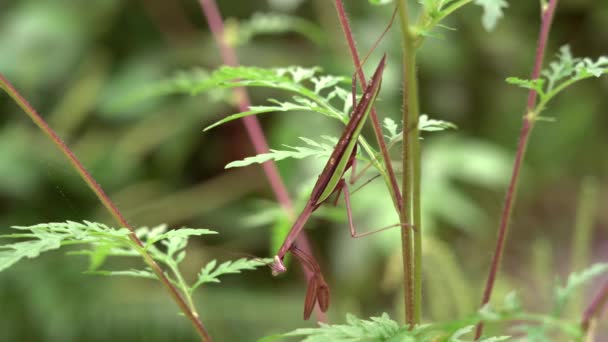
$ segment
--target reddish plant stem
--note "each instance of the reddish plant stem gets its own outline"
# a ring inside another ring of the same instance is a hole
[[[4,89],[41,130],[45,133],[65,156],[86,183],[114,218],[121,226],[129,229],[131,233],[129,238],[140,247],[139,251],[145,261],[151,268],[170,294],[186,317],[189,318],[203,341],[211,342],[211,338],[194,308],[190,308],[176,287],[172,284],[156,261],[144,250],[142,241],[136,235],[134,229],[128,222],[100,185],[96,181],[72,151],[20,93],[16,89],[1,73],[0,76],[0,88]]]
[[[235,67],[239,65],[235,50],[228,44],[224,38],[224,26],[223,21],[215,0],[199,0],[201,7],[221,53],[224,64]],[[262,164],[264,171],[277,200],[290,217],[294,217],[293,205],[274,161],[269,161]],[[247,116],[242,119],[246,130],[257,154],[268,153],[269,149],[266,139],[260,124],[256,117],[252,116]],[[249,110],[251,103],[246,89],[242,87],[232,89],[239,105],[239,110],[243,112]],[[305,253],[312,256],[310,244],[304,231],[297,238],[295,245]],[[323,322],[327,321],[324,313],[316,309],[315,311],[318,321]],[[301,265],[308,282],[313,275],[307,268]]]
[[[608,280],[603,283],[603,285],[598,292],[584,312],[582,317],[581,326],[583,331],[587,332],[593,320],[598,320],[602,314],[604,309],[608,303]]]
[[[383,137],[382,130],[375,108],[372,108],[370,115],[376,139],[382,154],[393,191],[393,200],[396,204],[397,210],[401,212],[402,204],[402,198],[396,177],[391,163],[391,159],[385,142]],[[354,66],[362,89],[366,88],[367,84],[365,76],[352,32],[349,21],[344,8],[342,0],[335,0],[335,4],[337,11],[339,20],[349,47]]]
[[[525,156],[527,146],[530,135],[534,126],[535,111],[537,95],[536,91],[531,89],[529,93],[526,110],[526,114],[524,116],[511,177],[507,191],[499,226],[498,235],[495,250],[483,295],[482,306],[486,305],[490,301],[496,278],[501,262],[502,255],[504,250],[510,218],[511,218],[513,205],[516,197],[517,187],[522,163]],[[548,38],[558,0],[550,0],[547,7],[541,9],[542,17],[539,38],[536,51],[534,67],[531,78],[534,80],[539,78],[541,70]],[[475,340],[479,339],[483,332],[483,322],[480,322],[476,328]]]

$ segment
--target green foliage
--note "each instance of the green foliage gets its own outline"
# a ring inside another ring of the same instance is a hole
[[[525,335],[524,340],[529,341],[548,342],[556,340],[557,333],[563,335],[569,340],[580,340],[582,333],[578,318],[572,321],[562,319],[564,309],[569,300],[575,298],[576,292],[594,279],[608,272],[608,263],[599,263],[593,265],[586,269],[579,272],[574,272],[570,274],[565,285],[556,287],[553,293],[553,308],[549,314],[541,314],[529,313],[524,311],[519,299],[514,292],[510,293],[504,300],[502,309],[495,312],[487,306],[482,309],[481,313],[484,318],[494,321],[500,321],[522,319],[530,322],[526,324],[519,324],[516,329]]]
[[[368,320],[362,320],[352,315],[347,314],[346,319],[346,324],[341,325],[339,324],[332,325],[320,323],[320,327],[316,328],[303,328],[281,335],[281,337],[306,336],[301,342],[342,341],[387,341],[398,334],[400,329],[398,324],[388,316],[385,312],[381,317],[373,317]]]
[[[220,281],[217,277],[227,274],[237,274],[244,270],[253,270],[260,266],[265,265],[273,261],[272,259],[256,260],[251,260],[243,258],[234,261],[227,261],[216,267],[217,261],[213,260],[204,267],[199,274],[197,280],[191,288],[190,292],[193,292],[196,288],[205,283],[219,283]]]
[[[451,129],[457,129],[457,126],[451,122],[429,118],[429,115],[423,114],[419,116],[418,129],[421,131],[432,132],[436,132]],[[389,118],[384,118],[384,127],[387,132],[385,135],[389,142],[389,145],[403,140],[403,132],[399,130],[399,126],[393,120]]]
[[[476,317],[468,320],[419,325],[410,330],[408,326],[403,327],[384,313],[379,317],[372,317],[368,320],[362,320],[348,313],[346,317],[346,324],[328,324],[320,323],[318,328],[302,328],[283,334],[270,336],[258,341],[266,342],[285,337],[293,337],[298,336],[303,337],[302,342],[320,342],[325,341],[348,342],[430,342],[434,341],[457,342],[466,342],[460,338],[473,331],[475,325],[470,323],[475,323],[480,318]],[[486,342],[504,341],[510,338],[506,336],[499,337],[488,337],[478,340]]]
[[[470,341],[476,324],[480,321],[499,323],[507,323],[515,330],[525,335],[524,340],[529,341],[554,341],[558,332],[566,335],[569,340],[580,340],[582,333],[578,320],[573,322],[561,319],[559,310],[554,310],[549,314],[530,313],[525,311],[518,296],[515,292],[511,292],[505,296],[500,307],[496,309],[489,305],[484,306],[479,312],[463,320],[450,321],[430,324],[420,325],[411,330],[406,327],[402,327],[385,313],[379,317],[373,317],[368,320],[362,320],[350,314],[346,316],[346,324],[321,324],[316,328],[302,328],[283,334],[270,336],[260,340],[265,342],[288,337],[302,337],[302,342],[340,341],[349,342],[359,341],[374,342],[372,341],[429,342],[433,341],[462,342]],[[556,305],[561,308],[582,286],[598,276],[608,271],[608,264],[596,264],[581,272],[572,273],[564,287],[557,287],[554,295]],[[506,341],[512,338],[508,336],[495,336],[481,338],[477,341],[491,342]]]
[[[298,138],[309,146],[294,146],[284,145],[289,150],[282,150],[270,149],[270,152],[261,154],[236,161],[231,162],[225,166],[225,168],[242,167],[257,163],[261,164],[269,160],[280,161],[287,158],[302,159],[310,157],[330,157],[338,138],[327,136],[321,136],[321,139],[328,142],[318,142],[308,138],[302,137]],[[426,115],[420,115],[419,128],[422,131],[435,132],[458,127],[452,123],[441,120],[431,119]],[[397,132],[399,127],[391,118],[385,118],[384,122],[384,126],[387,132],[385,136],[391,144],[403,140],[402,132]],[[263,108],[251,106],[261,111],[278,111],[272,107],[263,107]],[[256,110],[240,113],[235,115],[243,117],[250,114]],[[299,109],[309,109],[302,105]],[[363,161],[368,159],[358,156]],[[284,104],[280,104],[285,108]]]
[[[424,14],[421,19],[421,23],[415,30],[424,36],[437,37],[439,36],[431,31],[436,27],[445,28],[450,29],[440,23],[442,20],[459,9],[472,2],[476,5],[481,6],[483,10],[482,19],[482,26],[488,31],[492,31],[496,26],[499,19],[503,17],[503,9],[509,6],[505,0],[417,0],[423,6]]]
[[[227,122],[250,115],[254,115],[276,111],[303,110],[308,110],[341,120],[346,122],[346,117],[351,105],[348,91],[337,85],[348,82],[348,78],[329,75],[317,76],[321,68],[306,68],[295,66],[271,69],[255,67],[228,67],[224,66],[216,71],[206,80],[190,89],[193,95],[219,86],[228,88],[244,86],[249,87],[262,87],[279,89],[297,94],[291,98],[293,102],[286,102],[275,100],[270,101],[276,106],[252,107],[250,111],[230,116],[206,128],[207,130]],[[337,98],[343,103],[342,110],[337,109],[330,102]]]
[[[321,44],[326,40],[323,32],[317,25],[312,22],[298,17],[275,13],[254,13],[250,19],[238,21],[236,20],[226,20],[226,27],[225,38],[232,45],[242,45],[251,41],[256,35],[271,34],[280,34],[294,32],[302,35],[317,44]]]
[[[309,146],[303,147],[284,145],[290,150],[280,150],[270,149],[270,152],[257,155],[252,157],[248,157],[242,160],[230,162],[225,168],[242,167],[256,163],[260,164],[270,160],[278,161],[289,158],[301,159],[314,156],[317,157],[326,157],[330,156],[337,141],[336,137],[322,136],[321,138],[329,142],[327,143],[320,143],[310,139],[302,137],[299,138]]]
[[[4,235],[0,236],[3,239],[27,239],[29,240],[8,244],[0,245],[0,271],[4,270],[16,263],[24,258],[35,258],[44,252],[57,249],[64,245],[73,244],[87,244],[91,243],[108,244],[113,244],[119,241],[123,241],[128,240],[129,230],[125,228],[119,229],[114,229],[102,224],[85,221],[81,224],[76,222],[68,221],[64,223],[44,223],[31,226],[14,226],[12,228],[23,232]]]
[[[550,63],[550,67],[541,72],[542,78],[533,80],[510,77],[506,79],[507,82],[527,89],[533,89],[538,93],[540,100],[536,109],[536,114],[539,114],[545,107],[548,102],[558,94],[569,86],[581,80],[593,77],[600,77],[608,72],[608,56],[601,56],[595,61],[589,58],[579,58],[573,57],[568,44],[561,47],[557,56],[557,60]]]
[[[24,232],[0,236],[4,239],[29,239],[11,244],[0,245],[0,271],[4,270],[26,257],[34,258],[44,252],[56,249],[66,245],[90,245],[89,249],[70,251],[71,255],[89,255],[90,263],[87,273],[92,274],[111,276],[124,276],[153,279],[157,279],[156,274],[148,267],[142,269],[116,270],[98,270],[104,263],[109,256],[128,257],[144,257],[148,255],[155,260],[169,267],[173,274],[166,274],[170,282],[180,288],[191,304],[191,296],[195,289],[205,283],[219,282],[218,276],[239,273],[244,270],[252,270],[258,267],[270,263],[272,259],[255,260],[241,259],[225,262],[216,267],[217,261],[213,260],[202,268],[195,283],[191,287],[187,284],[179,269],[179,265],[184,259],[186,255],[185,249],[190,237],[217,233],[207,229],[184,228],[167,231],[167,225],[162,225],[151,228],[143,227],[136,230],[136,234],[143,244],[143,248],[130,238],[131,232],[126,228],[114,229],[103,224],[85,221],[81,223],[68,221],[64,223],[45,223],[25,227],[17,226],[13,228]]]
[[[556,286],[554,293],[554,299],[555,313],[560,315],[567,303],[574,295],[576,290],[577,290],[599,276],[602,275],[608,271],[608,263],[597,263],[588,268],[578,272],[574,272],[570,274],[565,285],[563,286]]]

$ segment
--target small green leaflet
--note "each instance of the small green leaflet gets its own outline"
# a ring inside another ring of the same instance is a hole
[[[397,137],[398,131],[399,126],[395,123],[395,121],[390,118],[386,117],[383,122],[385,130],[388,132],[385,136],[389,141],[391,141]]]
[[[458,342],[466,342],[460,338],[464,335],[470,333],[478,322],[478,318],[461,321],[446,322],[418,325],[411,330],[407,326],[403,327],[390,318],[388,314],[384,313],[379,317],[372,317],[368,319],[360,319],[348,313],[346,317],[346,324],[329,324],[319,323],[319,327],[311,328],[302,328],[283,334],[274,335],[258,340],[258,342],[268,342],[283,338],[300,336],[302,342],[324,342],[328,341],[343,342],[367,341],[400,342],[428,342],[435,341]],[[484,342],[496,342],[509,340],[509,336],[500,336],[498,337],[488,337],[478,340]]]
[[[149,269],[144,270],[130,269],[132,270],[118,271],[113,271],[101,270],[84,272],[87,274],[95,275],[114,276],[126,276],[138,278],[153,279],[157,279],[156,275]]]
[[[445,130],[450,129],[457,129],[456,125],[450,122],[442,120],[432,119],[426,114],[422,114],[419,118],[418,128],[422,131],[431,132],[436,132]],[[385,136],[388,140],[390,144],[402,141],[403,137],[403,132],[399,130],[399,126],[393,120],[389,118],[385,118],[383,123],[384,127],[387,132]]]
[[[441,131],[449,129],[457,129],[456,125],[450,122],[442,120],[432,119],[426,114],[422,114],[419,118],[419,128],[421,131],[434,132]]]
[[[165,239],[170,240],[180,238],[187,238],[191,236],[197,236],[213,234],[217,234],[217,232],[210,230],[206,229],[184,228],[179,229],[171,230],[167,232],[158,233],[153,230],[146,236],[146,246],[149,246],[161,240]],[[166,224],[158,227],[164,227],[166,231]]]
[[[462,340],[461,337],[468,334],[472,333],[476,325],[470,325],[459,329],[450,336],[447,342],[469,342],[466,340]],[[505,341],[511,338],[510,336],[500,336],[498,337],[493,337],[483,338],[476,341],[480,342],[494,342]]]
[[[373,317],[368,320],[362,320],[348,313],[346,317],[346,324],[338,324],[332,325],[321,323],[319,328],[301,328],[282,335],[283,337],[300,336],[307,336],[302,342],[343,341],[386,341],[397,335],[400,329],[399,325],[385,313],[379,317]]]
[[[523,79],[515,77],[510,77],[506,79],[507,83],[516,85],[523,88],[535,90],[538,94],[540,98],[539,106],[541,110],[555,96],[569,86],[581,80],[593,77],[600,77],[608,72],[608,57],[602,56],[595,61],[589,58],[579,58],[573,57],[568,44],[561,47],[556,60],[550,63],[549,68],[541,71],[541,78],[535,80]]]
[[[309,147],[303,147],[284,145],[290,150],[280,150],[270,149],[269,153],[260,154],[252,157],[248,157],[242,160],[232,162],[226,165],[225,168],[242,167],[256,163],[260,164],[270,160],[279,161],[288,158],[302,159],[313,156],[320,157],[330,157],[338,138],[326,136],[321,136],[322,139],[329,143],[319,143],[313,140],[303,137],[298,138],[306,143]]]
[[[221,120],[220,120],[213,124],[206,127],[203,131],[207,131],[228,122],[248,116],[276,112],[299,111],[312,111],[335,118],[336,114],[318,105],[314,102],[298,96],[293,96],[292,98],[295,102],[284,102],[273,99],[268,100],[268,101],[277,105],[271,106],[250,106],[249,111],[233,114],[228,116]]]
[[[430,36],[434,36],[436,35],[430,32],[434,27],[438,25],[440,21],[452,13],[457,9],[468,3],[470,1],[444,0],[417,0],[423,7],[430,19],[440,18],[435,21],[430,21],[432,26],[425,26],[422,30],[421,34]],[[488,31],[492,31],[496,26],[499,19],[503,17],[503,10],[509,6],[506,0],[474,0],[473,3],[483,8],[482,21],[482,26]]]
[[[9,234],[0,236],[1,239],[14,238],[28,238],[32,240],[22,241],[11,244],[0,245],[0,271],[4,270],[16,263],[24,258],[33,258],[38,257],[41,253],[59,248],[65,244],[85,244],[95,242],[104,243],[110,243],[116,240],[128,239],[129,230],[125,229],[113,229],[105,225],[86,221],[83,223],[68,221],[64,223],[46,223],[29,226],[15,226],[11,228],[21,231],[20,233]]]
[[[492,31],[496,26],[499,19],[503,17],[503,9],[508,7],[508,3],[504,0],[474,0],[474,4],[483,7],[482,23],[483,27],[488,31]]]
[[[608,263],[597,263],[579,272],[574,272],[570,274],[566,283],[565,286],[557,286],[554,292],[555,303],[558,313],[562,310],[570,297],[574,294],[574,292],[595,278],[603,274],[608,272]]]
[[[192,292],[201,285],[205,283],[219,283],[220,281],[217,277],[227,274],[237,274],[244,270],[253,270],[260,266],[263,266],[271,263],[274,259],[269,258],[257,260],[242,258],[234,261],[227,261],[216,267],[218,261],[214,260],[210,261],[207,265],[203,267],[198,275],[198,278],[194,285],[191,287],[190,292]]]

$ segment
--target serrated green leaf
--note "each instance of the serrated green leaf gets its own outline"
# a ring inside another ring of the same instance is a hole
[[[352,315],[347,314],[346,319],[346,324],[339,324],[331,325],[320,323],[318,328],[302,328],[283,334],[284,337],[297,336],[307,336],[302,342],[341,341],[384,341],[392,338],[400,332],[400,326],[385,313],[379,317],[373,317],[368,320],[362,320]]]
[[[570,274],[566,283],[565,286],[556,286],[554,293],[554,299],[557,312],[561,312],[570,297],[581,287],[595,278],[607,272],[608,272],[608,263],[597,263],[579,272],[574,272]]]
[[[0,245],[0,271],[4,270],[24,258],[34,258],[40,255],[40,253],[60,248],[64,244],[87,243],[118,243],[128,241],[129,230],[123,229],[114,229],[102,224],[85,221],[81,223],[70,221],[59,223],[44,223],[31,226],[16,226],[11,228],[22,231],[29,231],[29,233],[10,234],[2,238],[13,238],[17,237],[28,238],[32,238],[33,240],[19,242],[11,244]]]
[[[208,229],[194,228],[182,228],[178,229],[172,230],[164,233],[152,230],[149,235],[143,238],[146,240],[146,247],[157,242],[164,239],[183,238],[187,238],[191,236],[196,236],[217,234],[217,232]]]
[[[94,275],[113,276],[125,276],[139,278],[153,279],[157,279],[156,275],[150,270],[144,270],[130,269],[132,270],[116,271],[105,270],[89,271],[84,273]]]
[[[523,88],[536,90],[540,95],[544,94],[544,90],[543,90],[545,82],[545,80],[543,79],[538,79],[532,80],[522,79],[515,77],[508,77],[505,81],[509,84],[516,85]]]
[[[321,137],[334,144],[318,143],[313,140],[302,137],[299,138],[311,147],[303,147],[284,145],[290,150],[280,150],[270,149],[269,152],[246,158],[242,160],[232,162],[226,165],[225,168],[242,167],[254,164],[261,164],[270,160],[279,161],[288,158],[302,159],[314,156],[317,157],[329,157],[333,151],[337,139],[330,137]]]
[[[0,245],[0,272],[8,268],[24,258],[36,258],[42,253],[48,251],[58,249],[61,247],[62,238],[51,236],[46,236],[44,239],[32,241],[25,241],[4,245]]]
[[[398,125],[391,119],[387,117],[387,118],[384,119],[384,127],[388,133],[384,136],[390,141],[394,139],[395,139],[398,133],[397,131],[398,129]]]
[[[464,342],[460,338],[463,336],[472,332],[475,327],[474,325],[470,325],[461,328],[456,331],[449,337],[448,342]]]
[[[420,131],[434,132],[441,131],[449,129],[457,129],[456,125],[450,122],[442,120],[433,119],[429,118],[427,114],[422,114],[419,118],[419,122],[418,126]]]
[[[272,262],[272,259],[250,259],[242,258],[234,261],[227,261],[216,267],[217,261],[213,260],[203,267],[201,271],[198,275],[198,279],[190,289],[190,293],[194,292],[194,290],[204,283],[220,283],[219,276],[227,274],[237,274],[244,270],[253,270],[260,266],[266,265]]]
[[[482,23],[483,27],[488,31],[492,31],[496,26],[499,19],[503,17],[503,9],[508,8],[508,3],[504,0],[474,0],[474,4],[481,6],[483,8]]]
[[[550,100],[569,86],[581,80],[592,77],[600,77],[608,72],[608,57],[602,56],[595,61],[589,58],[577,58],[573,56],[568,45],[561,47],[557,56],[557,60],[551,62],[548,68],[541,72],[541,78],[534,80],[523,79],[515,77],[511,77],[507,78],[507,82],[524,88],[532,89],[538,92],[540,99],[535,118],[540,118],[538,115]]]
[[[299,111],[297,110],[308,111],[314,111],[325,115],[332,116],[327,110],[313,103],[309,103],[302,105],[291,102],[283,102],[276,100],[268,100],[277,104],[276,106],[251,106],[249,111],[233,114],[206,127],[203,131],[207,131],[220,125],[248,116],[276,112]],[[296,97],[295,101],[298,101]],[[303,101],[300,98],[299,101]]]

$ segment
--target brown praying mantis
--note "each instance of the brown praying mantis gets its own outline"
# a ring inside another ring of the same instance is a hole
[[[316,261],[294,245],[295,240],[314,211],[320,207],[335,192],[337,201],[341,191],[344,195],[351,237],[357,238],[373,234],[400,225],[399,224],[386,227],[370,232],[357,234],[353,221],[350,203],[350,196],[344,175],[347,170],[352,167],[354,172],[356,158],[358,138],[380,90],[382,76],[386,63],[386,54],[380,61],[368,85],[364,90],[363,95],[358,104],[354,105],[351,116],[325,166],[314,186],[310,198],[289,232],[278,252],[274,257],[274,261],[271,267],[274,276],[287,271],[283,261],[287,252],[291,252],[313,275],[309,281],[305,302],[304,315],[305,320],[309,318],[316,302],[318,302],[321,311],[325,312],[329,305],[329,289],[321,273],[320,268]],[[353,77],[353,102],[355,91],[356,83]]]
[[[366,88],[360,101],[353,108],[351,117],[328,160],[323,170],[319,176],[313,188],[310,198],[288,234],[278,252],[274,257],[274,262],[272,266],[273,273],[277,275],[286,271],[283,261],[284,256],[292,247],[297,237],[312,214],[317,209],[334,193],[344,192],[350,228],[352,237],[361,237],[356,232],[352,220],[352,214],[350,210],[350,197],[344,179],[344,174],[355,162],[357,141],[362,129],[380,89],[382,74],[385,67],[386,59],[386,54],[380,61],[372,77],[371,81]],[[353,88],[356,86],[353,80]]]
[[[309,318],[317,302],[322,312],[326,312],[329,306],[330,296],[329,288],[322,275],[320,267],[313,257],[304,252],[295,245],[296,239],[313,213],[334,194],[336,194],[335,203],[337,203],[340,193],[344,193],[344,197],[351,236],[357,238],[367,236],[402,224],[397,224],[360,234],[356,232],[353,222],[348,186],[343,176],[351,167],[351,185],[355,179],[354,174],[357,150],[357,143],[363,127],[371,111],[380,90],[383,72],[386,65],[386,55],[383,55],[369,83],[365,88],[361,99],[356,104],[356,72],[353,76],[352,88],[353,98],[353,108],[349,120],[327,162],[315,184],[309,199],[304,208],[294,223],[278,252],[274,257],[274,262],[270,265],[273,275],[278,275],[287,271],[283,261],[287,252],[291,252],[312,275],[308,281],[304,310],[304,320]],[[374,45],[372,51],[391,26],[396,14],[395,10],[388,26]],[[217,125],[213,124],[208,129]]]

